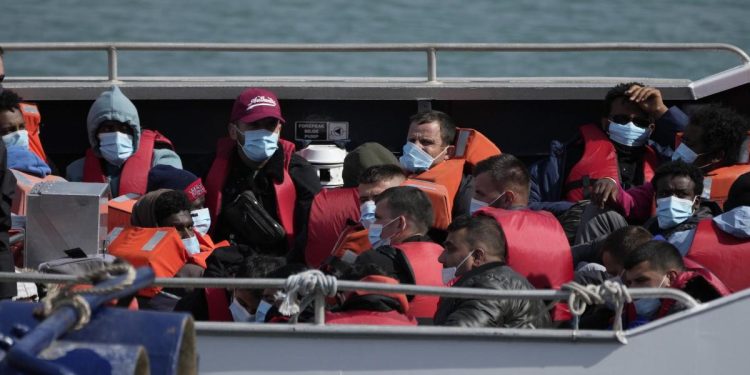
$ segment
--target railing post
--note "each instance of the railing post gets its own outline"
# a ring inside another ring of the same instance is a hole
[[[426,51],[427,53],[427,79],[428,83],[437,83],[437,67],[436,48],[430,48]]]
[[[107,51],[108,55],[108,77],[110,82],[115,82],[119,81],[118,78],[118,62],[117,51],[115,46],[109,46]]]
[[[325,296],[317,290],[314,299],[314,325],[325,325],[325,306],[326,308],[325,300]]]

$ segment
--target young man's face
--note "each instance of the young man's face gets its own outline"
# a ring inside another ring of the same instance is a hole
[[[406,179],[402,177],[395,177],[392,178],[372,183],[364,183],[358,185],[358,191],[359,195],[360,203],[363,203],[369,200],[373,200],[384,191],[392,187],[399,186]]]
[[[648,261],[643,261],[632,268],[625,271],[623,280],[626,285],[631,288],[646,288],[671,287],[671,278],[667,275],[675,271],[666,272],[659,270]]]
[[[644,128],[648,128],[653,130],[655,126],[652,119],[635,103],[624,97],[619,97],[614,100],[611,105],[610,112],[607,118],[602,118],[602,126],[605,132],[607,132],[609,128],[609,122],[612,121],[623,125],[632,121],[637,126]]]
[[[26,128],[22,113],[17,108],[12,111],[8,111],[6,110],[0,111],[0,137]]]
[[[181,211],[171,215],[158,224],[165,227],[173,227],[177,230],[180,235],[182,239],[186,239],[195,236],[193,225],[194,226],[193,222],[192,217],[189,211]]]
[[[656,189],[656,199],[674,196],[678,198],[694,201],[693,209],[696,210],[700,204],[700,199],[696,199],[696,195],[694,191],[695,187],[695,183],[687,176],[666,176],[657,180]]]
[[[440,124],[436,121],[420,124],[414,123],[410,124],[407,136],[407,141],[413,143],[427,153],[433,158],[437,158],[434,163],[434,165],[448,158],[448,153],[446,149],[449,145],[444,145],[441,137]]]
[[[456,270],[456,276],[460,276],[472,269],[474,263],[472,258],[470,255],[472,250],[466,240],[467,230],[465,228],[449,232],[444,243],[443,242],[444,249],[438,259],[439,262],[442,263],[444,268],[454,267],[458,267]]]

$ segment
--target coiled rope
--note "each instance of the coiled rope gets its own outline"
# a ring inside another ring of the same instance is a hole
[[[136,275],[136,271],[130,264],[124,263],[113,263],[81,276],[73,283],[65,285],[52,285],[49,292],[45,298],[41,300],[42,305],[40,309],[35,312],[38,317],[45,318],[52,314],[53,312],[63,306],[72,306],[78,313],[79,318],[73,329],[77,330],[85,326],[90,320],[92,312],[88,303],[81,295],[103,295],[112,293],[123,289],[131,285],[135,279]],[[98,287],[94,285],[89,288],[81,289],[79,285],[86,284],[95,284],[117,275],[125,275],[120,283],[106,287]]]
[[[308,270],[288,277],[285,284],[284,293],[282,297],[282,302],[279,308],[279,312],[286,316],[293,316],[292,322],[296,322],[299,315],[314,299],[316,294],[321,294],[328,297],[332,297],[336,295],[337,289],[337,280],[334,276],[326,275],[318,270]]]
[[[614,307],[615,315],[613,326],[616,338],[623,344],[627,344],[627,340],[624,334],[622,323],[622,313],[626,303],[631,303],[632,299],[626,287],[621,283],[605,280],[601,285],[584,285],[574,282],[570,282],[562,285],[561,289],[571,291],[568,301],[570,311],[575,317],[574,333],[578,331],[578,325],[580,316],[585,312],[587,306],[601,304],[609,303]]]

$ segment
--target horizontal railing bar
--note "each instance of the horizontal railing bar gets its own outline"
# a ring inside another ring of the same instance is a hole
[[[422,286],[402,284],[397,285],[355,281],[337,280],[337,287],[338,291],[365,291],[430,295],[455,298],[513,299],[562,300],[569,298],[571,292],[559,290],[503,290],[472,288]],[[267,288],[282,289],[286,284],[286,279],[249,279],[227,278],[156,278],[153,285],[168,287],[207,287],[237,289],[256,289]],[[681,290],[669,288],[636,288],[628,290],[633,298],[642,298],[657,297],[674,299],[684,303],[689,307],[697,306],[698,302],[689,295]],[[47,283],[72,283],[78,280],[76,276],[33,273],[16,273],[0,272],[0,281]]]
[[[643,43],[625,42],[603,43],[370,43],[290,43],[286,44],[258,43],[158,43],[136,42],[54,42],[22,43],[0,43],[6,51],[75,50],[108,50],[112,48],[119,50],[146,51],[216,51],[239,52],[407,52],[420,51],[427,52],[434,49],[438,51],[489,52],[557,52],[586,51],[691,51],[706,50],[725,51],[737,54],[744,62],[750,62],[750,58],[741,48],[725,43]]]

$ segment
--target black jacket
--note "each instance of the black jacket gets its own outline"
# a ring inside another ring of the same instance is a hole
[[[14,272],[14,263],[12,255],[9,248],[9,236],[8,232],[11,226],[11,212],[12,202],[15,192],[16,181],[14,176],[7,167],[7,152],[4,143],[0,142],[0,242],[0,271],[5,272]],[[0,283],[0,299],[10,298],[16,296],[17,292],[17,288],[15,283]]]
[[[473,299],[441,298],[438,307],[434,320],[435,325],[474,327],[538,328],[550,326],[550,317],[543,302],[539,300],[509,299]],[[453,287],[480,288],[506,290],[533,290],[534,288],[525,278],[514,271],[503,262],[494,262],[483,265],[468,272],[460,278]]]

